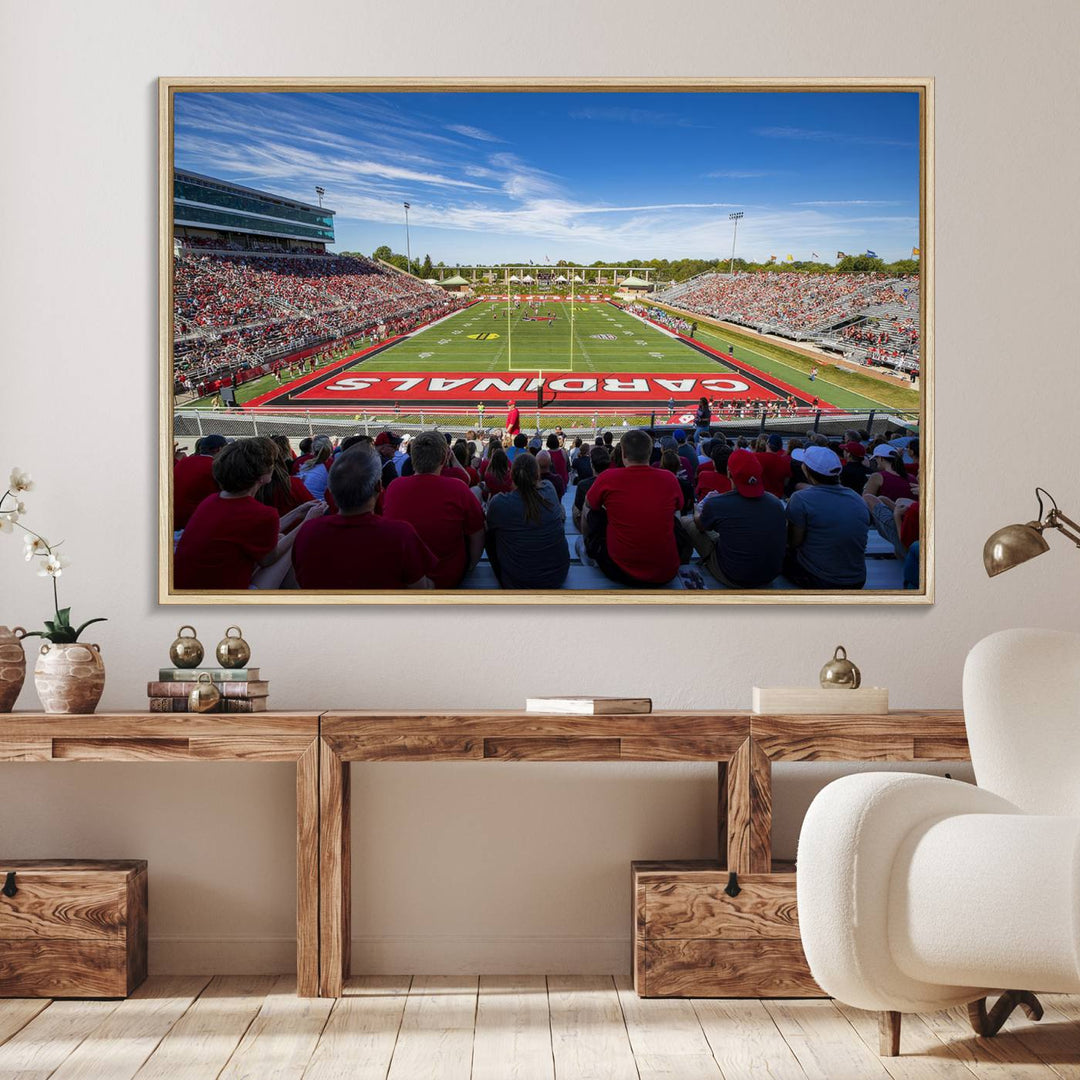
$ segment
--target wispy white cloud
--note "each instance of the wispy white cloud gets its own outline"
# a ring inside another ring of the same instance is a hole
[[[506,141],[499,137],[481,128],[465,124],[451,124],[446,126],[446,130],[454,132],[465,137],[480,141],[487,142],[500,143]]]
[[[832,206],[894,206],[903,205],[900,201],[891,200],[849,199],[851,200],[823,200],[801,201],[793,203],[792,205],[821,207]]]
[[[761,178],[776,175],[776,172],[771,170],[719,170],[706,173],[704,177],[714,179],[728,179],[732,180]]]
[[[766,138],[785,139],[819,142],[828,142],[909,148],[918,145],[910,140],[899,139],[882,136],[868,135],[782,126],[771,126],[755,129],[755,134]]]
[[[654,127],[672,127],[705,129],[709,126],[694,122],[688,118],[674,113],[657,110],[620,106],[598,106],[573,110],[569,114],[571,119],[589,121],[595,121]]]

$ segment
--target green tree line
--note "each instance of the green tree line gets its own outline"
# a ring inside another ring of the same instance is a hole
[[[738,272],[759,273],[782,272],[829,273],[858,273],[875,272],[898,276],[919,274],[919,259],[911,258],[890,262],[863,254],[846,256],[835,264],[818,261],[800,260],[789,262],[752,262],[736,257],[733,268]],[[555,265],[536,265],[537,271],[560,269],[590,269],[608,266],[615,266],[630,269],[652,269],[659,280],[679,282],[708,271],[727,273],[732,262],[725,258],[701,259],[684,258],[677,260],[658,259],[644,260],[597,260],[588,264],[560,259]],[[381,245],[371,255],[404,271],[409,269],[407,255],[393,252],[389,245]],[[443,262],[433,263],[429,254],[422,259],[413,259],[412,271],[422,278],[436,277],[435,270],[448,268]],[[491,264],[495,267],[515,268],[532,265],[529,260]],[[341,252],[344,256],[361,252]]]

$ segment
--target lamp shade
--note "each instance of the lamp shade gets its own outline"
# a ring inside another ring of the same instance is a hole
[[[984,546],[983,556],[984,566],[989,577],[993,577],[1049,550],[1049,546],[1042,534],[1041,528],[1036,521],[1025,524],[1012,524],[999,529],[990,536]]]

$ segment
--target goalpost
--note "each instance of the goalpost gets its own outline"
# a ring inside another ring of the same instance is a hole
[[[573,273],[570,278],[571,286],[569,300],[554,301],[556,313],[569,302],[569,316],[559,313],[554,316],[556,323],[547,325],[549,330],[556,330],[565,317],[569,328],[569,343],[564,354],[560,348],[555,351],[562,355],[542,359],[536,356],[529,357],[529,349],[523,342],[519,342],[519,362],[515,362],[514,349],[514,309],[512,305],[510,274],[508,266],[505,270],[506,308],[507,361],[508,371],[535,372],[538,378],[544,379],[544,371],[562,373],[575,371],[574,352],[576,332],[575,318],[576,312]]]

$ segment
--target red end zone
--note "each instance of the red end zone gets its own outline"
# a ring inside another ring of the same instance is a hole
[[[428,404],[503,403],[516,396],[532,397],[541,383],[537,376],[462,372],[355,372],[336,374],[292,395],[293,403],[341,404],[422,401]],[[706,373],[687,375],[621,372],[580,374],[570,373],[546,376],[543,383],[547,395],[557,394],[560,403],[590,405],[667,402],[670,398],[693,399],[703,396],[712,399],[774,401],[781,396],[735,374],[727,375]]]

